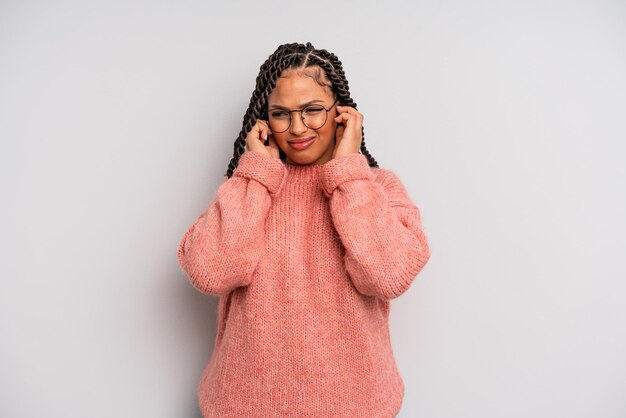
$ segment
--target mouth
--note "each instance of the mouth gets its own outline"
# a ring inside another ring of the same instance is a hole
[[[310,137],[304,138],[300,138],[292,140],[286,141],[291,144],[295,144],[307,142],[315,138],[312,136]]]
[[[293,149],[297,151],[301,151],[306,149],[309,147],[315,142],[316,138],[312,136],[313,137],[304,138],[300,138],[293,140],[288,141],[289,146]]]

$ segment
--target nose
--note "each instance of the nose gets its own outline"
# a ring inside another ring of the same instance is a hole
[[[301,115],[299,111],[296,115],[292,115],[290,128],[290,132],[294,134],[295,135],[300,135],[307,131],[309,129],[308,128],[304,123]]]

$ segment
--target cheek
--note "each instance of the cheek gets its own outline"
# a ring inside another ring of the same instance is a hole
[[[329,138],[330,141],[333,141],[335,137],[336,125],[336,124],[333,120],[332,123],[327,127],[326,134]]]
[[[287,138],[285,134],[284,133],[280,133],[278,134],[274,134],[274,137],[278,144],[282,146],[287,145]]]

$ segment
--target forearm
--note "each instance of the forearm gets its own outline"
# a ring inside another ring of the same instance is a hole
[[[264,229],[266,218],[274,196],[281,190],[285,174],[283,165],[281,161],[265,155],[247,152],[240,159],[239,164],[232,177],[220,186],[211,204],[186,231],[179,245],[178,254],[180,266],[187,274],[194,287],[204,293],[223,296],[236,287],[249,285],[264,249],[265,236]]]
[[[388,170],[380,170],[376,176],[368,166],[365,156],[358,153],[335,161],[325,167],[322,180],[329,202],[333,223],[345,248],[345,267],[355,286],[362,294],[388,299],[395,298],[405,292],[429,259],[430,251],[427,239],[422,227],[419,208],[413,204],[396,175]]]

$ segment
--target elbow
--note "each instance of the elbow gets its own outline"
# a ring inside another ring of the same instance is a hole
[[[429,260],[431,255],[430,247],[425,235],[422,235],[418,243],[413,249],[411,253],[410,259],[412,260],[411,270],[413,275],[415,276],[420,273]]]
[[[398,297],[407,291],[413,282],[428,262],[431,256],[430,247],[426,236],[420,229],[411,241],[402,247],[406,250],[396,253],[395,261],[389,264],[395,267],[388,276],[387,280],[379,281],[380,285],[377,290],[380,295],[387,299],[393,299]]]
[[[425,238],[417,243],[408,247],[406,251],[396,253],[395,257],[390,255],[386,258],[387,262],[381,259],[374,263],[357,263],[355,259],[351,257],[346,258],[346,266],[355,286],[360,293],[369,296],[374,296],[386,300],[395,299],[406,292],[427,263],[430,257],[430,249]]]
[[[188,275],[190,284],[198,291],[206,295],[219,296],[225,296],[237,287],[244,286],[248,283],[238,282],[235,280],[225,280],[224,276],[220,280],[215,277],[212,277],[200,274]]]
[[[250,263],[231,263],[229,258],[220,256],[219,252],[214,258],[203,252],[198,253],[192,248],[187,248],[184,240],[179,244],[178,259],[180,267],[187,277],[191,285],[197,290],[204,294],[216,296],[224,296],[231,292],[235,288],[249,285],[252,277],[252,272],[255,266]]]
[[[410,287],[418,274],[409,270],[407,271],[399,270],[398,274],[392,275],[379,282],[380,284],[376,290],[378,297],[388,300],[397,298],[406,292]]]
[[[245,276],[235,271],[227,271],[218,264],[202,263],[192,262],[194,261],[183,257],[180,261],[181,269],[186,275],[191,285],[197,290],[204,294],[216,296],[224,296],[231,292],[235,288],[249,285],[249,281],[245,280]]]
[[[353,277],[353,283],[358,291],[365,296],[371,296],[386,300],[394,299],[405,293],[408,290],[416,276],[417,275],[409,275],[398,273],[396,274],[392,273],[388,274],[380,273],[367,276]]]
[[[399,277],[398,283],[400,283],[398,290],[394,297],[396,297],[404,293],[427,264],[431,254],[429,245],[425,235],[422,234],[416,245],[412,246],[406,257],[407,262],[404,269],[399,269],[401,273],[401,277]]]
[[[407,251],[400,253],[401,255],[394,264],[397,266],[389,276],[387,280],[382,281],[378,291],[381,296],[387,299],[394,299],[405,293],[425,266],[430,258],[430,248],[425,235],[421,234],[418,238],[416,242],[409,246]]]

